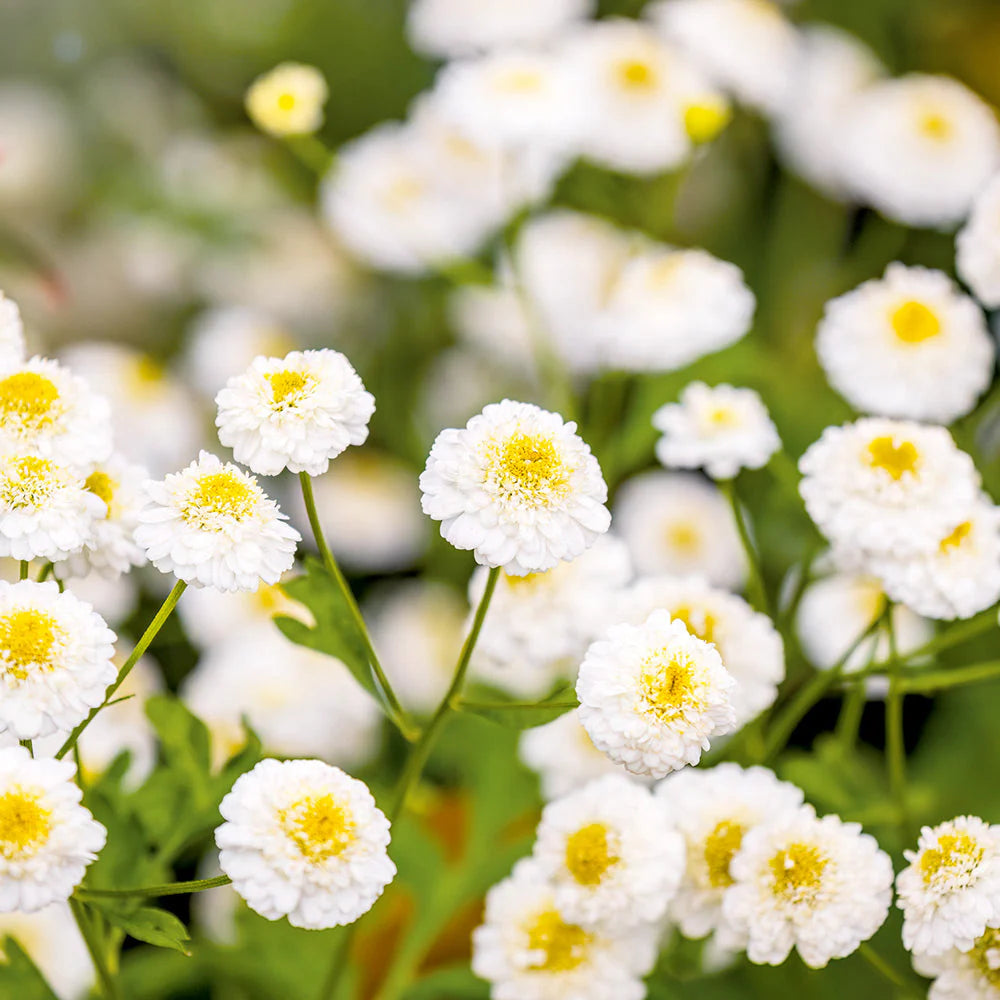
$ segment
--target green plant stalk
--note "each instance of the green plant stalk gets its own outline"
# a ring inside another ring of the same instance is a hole
[[[316,545],[325,568],[334,579],[344,598],[361,637],[370,666],[383,697],[383,707],[388,717],[408,741],[412,742],[417,736],[417,731],[399,701],[379,661],[359,607],[351,589],[326,541],[318,514],[311,479],[307,473],[302,472],[299,476],[304,502]]]
[[[209,878],[141,887],[118,889],[110,889],[92,888],[84,886],[78,889],[75,894],[79,898],[85,900],[93,898],[134,897],[158,898],[165,896],[194,893],[231,884],[231,879],[226,874]]]
[[[21,560],[19,568],[19,581],[23,581],[28,580],[30,564],[28,560]]]
[[[901,674],[901,665],[899,660],[891,604],[889,602],[887,615],[890,655],[888,663],[889,688],[885,704],[886,750],[887,766],[891,798],[897,808],[900,819],[901,833],[905,836],[907,822],[906,811],[906,760],[903,713],[905,692],[900,688]]]
[[[470,711],[485,710],[508,710],[515,711],[542,708],[564,709],[571,710],[579,707],[579,702],[575,700],[530,702],[524,701],[518,702],[484,701],[460,699],[452,706],[456,710],[466,710]]]
[[[88,715],[70,734],[55,756],[60,759],[73,749],[82,733],[111,698],[128,676],[135,664],[146,651],[155,637],[171,614],[187,585],[183,580],[177,580],[167,597],[119,671],[117,678],[108,689],[101,705],[91,711]]]
[[[768,601],[759,556],[753,544],[735,486],[734,479],[719,481],[718,486],[728,500],[730,505],[748,565],[748,580],[746,590],[749,602],[755,609],[768,614]]]
[[[908,663],[950,648],[970,640],[997,628],[997,620],[994,611],[983,615],[956,622],[923,645],[907,652],[905,659]],[[887,663],[875,665],[878,667],[887,667]]]
[[[119,985],[109,966],[102,944],[97,938],[94,926],[82,903],[76,897],[70,897],[69,904],[74,918],[95,967],[102,991],[107,1000],[123,1000]]]
[[[945,670],[934,671],[919,675],[905,676],[899,679],[899,688],[901,692],[927,694],[1000,678],[1000,660],[995,660],[965,665]]]

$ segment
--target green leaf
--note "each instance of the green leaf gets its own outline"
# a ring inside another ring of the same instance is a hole
[[[0,996],[15,998],[19,1000],[59,1000],[37,967],[15,938],[6,936],[0,939],[0,954],[3,958],[0,962]]]
[[[98,908],[108,922],[124,931],[136,940],[159,947],[175,950],[185,955],[191,954],[185,943],[191,939],[187,929],[181,920],[168,911],[153,907],[138,906],[117,900],[102,900],[96,901],[88,900],[87,905]]]
[[[489,994],[488,984],[477,978],[467,967],[450,967],[435,971],[423,977],[405,993],[405,1000],[485,1000]]]
[[[516,702],[463,700],[460,704],[462,711],[479,716],[507,728],[522,730],[543,725],[578,707],[578,703],[573,685],[568,683],[561,685],[543,699],[534,703]]]

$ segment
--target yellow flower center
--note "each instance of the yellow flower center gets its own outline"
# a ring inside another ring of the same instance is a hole
[[[279,406],[287,403],[291,406],[298,401],[304,391],[312,382],[312,378],[295,371],[279,371],[265,376],[271,387],[273,402]]]
[[[684,652],[671,652],[665,647],[646,656],[640,678],[640,690],[645,711],[661,722],[669,721],[681,713],[693,695],[696,685],[693,660]]]
[[[694,556],[700,551],[702,543],[701,534],[696,524],[687,520],[679,520],[668,523],[665,529],[665,536],[669,547],[686,556]]]
[[[186,520],[195,520],[207,514],[229,517],[237,521],[241,521],[253,513],[256,501],[254,490],[231,471],[222,471],[202,475],[189,495],[183,515]]]
[[[919,867],[925,884],[932,884],[942,871],[949,876],[959,870],[974,868],[982,860],[984,853],[983,848],[965,832],[954,834],[946,833],[939,837],[936,846],[925,849],[920,856]]]
[[[617,67],[617,77],[622,86],[629,90],[638,91],[647,91],[653,89],[657,83],[657,73],[653,66],[647,61],[637,58],[623,60]]]
[[[294,94],[287,92],[283,92],[277,96],[276,103],[279,109],[283,111],[291,111],[296,105],[296,98]]]
[[[546,436],[515,433],[494,446],[493,471],[498,486],[503,493],[537,501],[548,495],[563,495],[568,489],[570,472],[554,442]]]
[[[897,444],[891,436],[885,435],[872,439],[867,448],[868,463],[874,468],[881,469],[898,482],[905,474],[916,475],[919,467],[920,455],[916,447],[912,442],[904,440]]]
[[[780,850],[772,857],[769,863],[773,879],[772,889],[775,895],[784,898],[800,898],[814,895],[821,885],[824,872],[828,864],[828,860],[814,844],[795,842]]]
[[[929,110],[921,114],[918,121],[918,128],[925,137],[938,142],[943,142],[950,138],[953,131],[952,123],[945,115],[937,111]]]
[[[539,71],[526,68],[517,68],[509,71],[497,77],[497,90],[514,93],[531,93],[539,91],[542,87],[543,77]]]
[[[579,967],[587,959],[587,952],[592,939],[591,935],[578,926],[564,922],[556,910],[549,910],[540,914],[527,930],[530,951],[540,953],[540,958],[527,967],[533,971],[546,972],[569,972]]]
[[[0,380],[0,413],[4,422],[15,422],[25,429],[36,431],[52,423],[58,411],[59,390],[49,378],[34,372],[19,372]]]
[[[33,671],[39,669],[47,670],[52,668],[51,658],[54,646],[62,634],[62,630],[57,620],[50,615],[32,608],[21,608],[0,617],[0,664],[4,673],[22,681]]]
[[[99,470],[90,474],[85,481],[86,489],[104,501],[107,508],[106,518],[111,515],[111,507],[115,490],[118,484],[105,472]]]
[[[1000,990],[1000,930],[988,928],[984,934],[977,940],[970,954],[973,962],[978,971],[995,989]]]
[[[726,888],[734,883],[730,873],[730,866],[734,856],[741,846],[745,828],[735,821],[725,820],[718,823],[705,839],[703,850],[703,855],[710,886],[714,888]]]
[[[579,829],[568,837],[566,842],[565,859],[567,868],[576,881],[582,885],[591,886],[599,884],[608,870],[618,863],[619,859],[613,852],[610,842],[608,827],[601,823],[593,823]]]
[[[939,547],[940,552],[945,555],[949,550],[959,548],[970,538],[973,528],[972,521],[966,521],[959,524],[940,542]]]
[[[279,818],[285,833],[305,858],[314,864],[342,854],[354,841],[356,834],[353,820],[350,810],[335,799],[331,793],[320,796],[304,798],[280,812]]]
[[[382,201],[387,210],[391,212],[402,212],[407,210],[411,204],[423,195],[425,187],[421,180],[414,175],[400,174],[383,190]]]
[[[43,506],[51,497],[57,484],[54,464],[48,460],[30,456],[26,456],[9,460],[0,474],[0,498],[5,506],[16,509]]]
[[[714,139],[725,127],[731,119],[731,112],[728,106],[721,102],[706,101],[701,103],[694,103],[687,106],[684,111],[684,127],[689,138],[696,144],[704,144]]]
[[[51,831],[51,812],[40,804],[38,794],[20,789],[15,789],[0,795],[0,854],[8,860],[28,858],[46,843]]]
[[[166,373],[163,365],[151,356],[143,354],[134,359],[128,369],[125,380],[125,386],[131,398],[142,401],[160,395],[163,391],[166,377]]]
[[[672,610],[671,617],[682,622],[692,635],[707,642],[715,643],[715,631],[718,623],[716,618],[704,608],[700,608],[689,605],[684,605]]]
[[[936,313],[923,303],[915,300],[909,300],[897,308],[891,316],[891,323],[894,331],[899,340],[907,344],[918,344],[938,336],[941,332],[941,323]]]

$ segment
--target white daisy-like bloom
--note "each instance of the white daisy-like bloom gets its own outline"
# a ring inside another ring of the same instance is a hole
[[[736,682],[725,668],[716,646],[691,634],[682,621],[671,619],[669,611],[654,611],[641,625],[618,624],[590,646],[580,667],[576,688],[580,704],[580,720],[597,747],[632,773],[661,778],[687,764],[697,764],[712,739],[736,729],[736,714],[730,699]]]
[[[457,287],[449,294],[448,313],[450,323],[460,340],[489,360],[498,362],[514,372],[535,372],[538,339],[548,335],[533,329],[531,315],[524,295],[512,286],[510,275],[505,273],[503,282],[496,285],[482,285],[470,284]]]
[[[932,550],[960,522],[979,495],[979,476],[970,457],[958,449],[946,428],[875,417],[828,428],[800,459],[800,491],[811,519],[836,548],[865,554],[902,556]]]
[[[91,390],[85,381],[54,360],[37,357],[0,371],[0,451],[28,453],[74,467],[84,467],[91,463],[103,461],[110,456],[112,448],[111,410],[107,400]]]
[[[953,948],[968,952],[988,928],[1000,928],[1000,828],[973,816],[961,816],[935,826],[922,828],[916,851],[904,851],[908,864],[896,878],[897,905],[903,912],[903,944],[915,954],[934,956],[941,955]]]
[[[106,843],[106,831],[81,804],[82,792],[73,780],[75,769],[73,763],[47,758],[33,759],[25,748],[18,746],[0,749],[0,913],[37,911],[52,903],[65,901],[84,877],[86,869]]]
[[[539,775],[542,795],[547,801],[564,796],[596,779],[609,775],[626,773],[620,765],[614,763],[596,747],[580,721],[578,710],[573,710],[544,725],[523,731],[519,741],[519,755],[524,764]]]
[[[806,180],[833,198],[846,199],[850,193],[843,174],[842,154],[850,100],[885,73],[885,69],[871,50],[853,35],[828,25],[808,25],[800,31],[800,39],[789,85],[773,124],[777,151],[787,165]]]
[[[593,0],[470,0],[417,0],[408,7],[407,32],[413,47],[427,55],[451,58],[496,48],[545,42],[558,36],[568,25],[588,17],[595,5]]]
[[[786,18],[778,5],[767,0],[661,0],[649,9],[649,15],[665,36],[679,44],[718,84],[728,90],[741,102],[766,114],[772,114],[780,108],[790,82],[799,44],[796,30]]]
[[[254,477],[204,451],[185,470],[145,484],[149,503],[140,511],[135,537],[148,559],[160,571],[197,586],[210,586],[223,591],[255,591],[261,583],[274,585],[293,564],[296,545],[301,536],[286,521],[277,504],[263,493]]]
[[[682,837],[686,848],[686,864],[682,881],[670,908],[670,914],[686,937],[702,938],[714,932],[716,944],[727,950],[741,950],[747,942],[724,918],[722,906],[725,893],[735,883],[729,869],[747,834],[759,826],[782,818],[802,806],[803,793],[795,786],[777,779],[773,772],[763,767],[742,768],[730,762],[708,769],[686,769],[670,776],[657,786],[656,793],[666,810],[669,821]]]
[[[524,698],[544,696],[559,678],[572,677],[590,642],[617,620],[615,616],[619,595],[632,576],[631,560],[626,545],[619,539],[609,535],[600,537],[589,550],[571,562],[563,562],[548,571],[521,576],[501,574],[475,648],[471,669],[474,675]],[[469,605],[476,608],[486,586],[487,569],[479,568],[469,584]]]
[[[140,592],[140,584],[136,573],[125,574],[115,578],[92,572],[86,576],[71,578],[65,581],[65,588],[90,605],[113,629],[117,629],[125,624],[138,607]],[[16,571],[9,579],[17,579],[18,575]]]
[[[289,641],[273,625],[262,622],[213,646],[184,680],[180,694],[192,712],[206,723],[212,736],[213,761],[219,766],[241,749],[245,741],[244,716],[260,738],[266,753],[287,757],[315,757],[347,768],[367,762],[378,747],[381,715],[374,701],[358,684],[340,661]]]
[[[661,920],[680,883],[685,863],[683,839],[670,827],[665,807],[646,788],[622,775],[607,775],[545,806],[538,827],[533,856],[552,886],[556,908],[563,919],[586,928],[610,927],[615,930]]]
[[[928,1000],[996,1000],[1000,995],[1000,930],[988,928],[969,950],[952,949],[940,956],[913,955],[914,966],[920,974],[934,979],[928,991]]]
[[[641,979],[654,965],[658,932],[653,925],[588,930],[563,918],[557,908],[554,891],[533,859],[524,859],[516,865],[511,875],[487,893],[484,923],[473,932],[472,972],[491,983],[492,1000],[608,1000],[642,1000],[647,994]]]
[[[679,369],[706,355],[737,342],[750,330],[757,301],[737,266],[698,249],[680,250],[654,244],[640,250],[623,267],[600,320],[604,361],[608,367],[637,372],[668,371]]]
[[[895,221],[914,226],[950,227],[964,220],[976,196],[1000,165],[1000,127],[991,108],[967,87],[950,77],[911,74],[898,78],[877,82],[865,89],[850,104],[842,158],[843,174],[855,195]]]
[[[253,910],[271,921],[286,916],[292,926],[314,929],[350,924],[370,909],[397,872],[386,851],[391,837],[389,823],[365,785],[337,768],[316,760],[279,761],[267,758],[238,779],[219,807],[226,822],[215,831],[221,869],[232,879],[234,888]]]
[[[637,572],[641,575],[703,576],[713,585],[730,589],[740,588],[747,574],[746,559],[730,506],[717,488],[696,474],[664,471],[650,471],[631,477],[619,489],[615,499],[614,522],[618,533],[627,543]]]
[[[20,312],[17,304],[0,290],[0,371],[19,366],[23,363],[25,355],[25,341]]]
[[[16,941],[38,969],[58,1000],[85,1000],[95,983],[95,970],[87,948],[67,903],[54,903],[32,913],[8,913],[0,916],[0,939],[8,937]]]
[[[56,581],[38,583],[27,580],[14,583],[0,582],[0,709],[0,730],[10,732],[18,739],[34,739],[61,730],[70,730],[103,701],[107,687],[115,680],[118,672],[113,662],[115,635],[91,607],[68,592],[60,594]]]
[[[1000,305],[1000,174],[997,174],[977,196],[965,224],[956,237],[956,269],[960,277],[984,306],[993,310]]]
[[[766,615],[756,611],[741,597],[712,586],[700,577],[655,576],[640,579],[624,594],[617,613],[619,619],[638,625],[656,610],[666,610],[673,619],[681,621],[691,634],[715,646],[726,669],[737,683],[729,695],[740,727],[775,702],[778,686],[785,678],[784,650],[780,634]]]
[[[812,807],[807,805],[753,828],[746,834],[728,869],[733,880],[723,897],[723,917],[744,940],[751,963],[781,965],[794,947],[806,965],[822,969],[831,959],[845,957],[874,935],[886,919],[892,899],[893,872],[891,859],[857,823],[846,823],[834,814],[818,818]]]
[[[664,436],[656,444],[656,456],[666,468],[704,468],[713,479],[731,479],[743,468],[757,469],[764,466],[781,446],[780,436],[760,396],[753,390],[723,384],[711,387],[702,382],[692,382],[683,390],[678,403],[664,405],[653,414],[652,423]]]
[[[318,130],[323,122],[323,108],[328,96],[328,86],[322,73],[314,66],[291,62],[284,62],[256,78],[246,92],[245,103],[248,116],[259,129],[271,135],[280,137],[310,134]]]
[[[881,279],[867,281],[857,288],[828,302],[816,334],[816,352],[832,386],[858,410],[882,415],[948,424],[969,412],[992,380],[996,349],[980,306],[961,292],[944,272],[890,263]]]
[[[143,487],[149,477],[146,468],[127,462],[122,456],[115,455],[92,469],[84,481],[86,488],[105,503],[106,513],[92,521],[90,534],[83,548],[68,557],[67,570],[69,576],[83,577],[93,571],[109,577],[117,577],[146,562],[145,555],[135,540],[135,530],[139,523],[138,516],[145,499]]]
[[[0,555],[19,560],[43,559],[56,562],[81,549],[91,536],[94,521],[106,513],[104,501],[86,487],[84,479],[76,472],[47,459],[29,455],[2,455],[0,459]]]
[[[577,558],[609,529],[611,517],[605,505],[608,491],[596,459],[576,432],[576,424],[531,404],[508,401],[489,405],[462,429],[446,429],[437,436],[420,479],[423,512],[441,523],[441,535],[458,549],[472,549],[479,564],[502,568],[510,575],[523,576],[555,567],[560,561]]]
[[[215,398],[219,410],[216,419],[221,444],[232,448],[236,460],[260,475],[274,476],[286,469],[318,477],[327,471],[330,462],[351,445],[360,445],[368,438],[368,425],[375,408],[375,401],[346,357],[335,350],[292,351],[282,359],[258,357],[244,374],[231,377]]]

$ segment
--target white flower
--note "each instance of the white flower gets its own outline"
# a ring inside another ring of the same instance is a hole
[[[128,574],[113,578],[92,572],[85,577],[71,578],[65,581],[65,588],[90,605],[112,626],[116,628],[127,622],[138,606],[140,594],[140,586],[137,574]]]
[[[473,655],[472,672],[477,676],[524,698],[544,696],[559,677],[572,677],[589,644],[613,622],[618,595],[631,578],[631,562],[625,543],[611,536],[601,536],[589,550],[577,558],[541,573],[518,576],[501,574]],[[476,607],[485,587],[487,572],[483,567],[472,576],[469,589],[470,606]]]
[[[650,924],[622,929],[589,930],[563,919],[555,905],[555,893],[533,859],[519,861],[511,875],[487,893],[484,923],[473,932],[472,970],[477,976],[490,982],[492,1000],[628,1000],[642,1000],[647,993],[640,979],[652,969],[656,952],[656,931]]]
[[[328,88],[322,73],[313,66],[290,62],[285,62],[256,78],[246,92],[245,101],[247,113],[256,126],[263,131],[278,137],[309,134],[317,131],[323,123],[323,107],[328,96]]]
[[[785,18],[777,4],[764,0],[661,0],[650,8],[650,15],[666,36],[681,45],[701,67],[742,102],[765,113],[772,113],[778,110],[788,88],[797,51],[798,39],[795,28]]]
[[[885,920],[892,899],[892,862],[872,837],[862,832],[860,824],[846,823],[833,814],[818,819],[811,806],[805,807],[748,831],[729,867],[734,882],[723,898],[723,916],[747,941],[747,955],[752,963],[779,965],[795,947],[807,966],[822,969],[831,959],[847,956],[877,931]]]
[[[266,752],[286,757],[316,757],[344,767],[354,767],[368,761],[378,744],[381,716],[375,704],[340,661],[287,640],[273,625],[262,623],[248,627],[213,646],[185,679],[180,694],[192,712],[204,721],[211,731],[215,763],[221,765],[242,747],[245,735],[242,723],[244,716],[261,740]]]
[[[962,84],[948,77],[914,74],[875,83],[860,92],[847,111],[849,119],[842,157],[843,174],[856,195],[893,220],[913,226],[951,227],[965,218],[976,195],[1000,165],[1000,128],[990,107]]]
[[[106,831],[80,803],[82,793],[73,780],[74,764],[53,759],[34,759],[20,746],[0,749],[0,914],[13,911],[34,912],[51,903],[68,899],[105,843]]]
[[[26,580],[14,584],[0,581],[0,730],[9,730],[19,739],[30,739],[73,728],[104,700],[106,688],[116,679],[117,671],[112,661],[115,636],[90,606],[67,592],[61,594],[55,581],[38,583]]]
[[[961,278],[984,306],[993,309],[1000,306],[1000,174],[997,174],[980,192],[973,203],[968,219],[956,238],[956,269]]]
[[[807,511],[821,532],[834,544],[850,552],[904,555],[934,549],[965,515],[978,495],[979,477],[970,457],[957,449],[948,431],[941,427],[880,418],[863,418],[853,423],[828,427],[800,459],[800,489]]]
[[[25,343],[22,323],[18,306],[0,290],[0,370],[19,366],[23,363],[25,352]]]
[[[641,579],[625,593],[618,611],[619,618],[634,624],[642,623],[654,610],[666,610],[672,619],[681,621],[691,634],[715,646],[727,671],[736,683],[729,695],[740,727],[775,702],[778,686],[785,678],[784,650],[780,634],[766,615],[755,611],[741,597],[713,587],[698,577],[655,576]]]
[[[140,512],[136,538],[151,563],[162,572],[198,586],[211,586],[221,590],[256,590],[260,583],[275,584],[292,565],[299,533],[287,524],[278,506],[263,493],[254,477],[204,451],[197,460],[179,473],[169,474],[164,480],[147,483],[148,505]]]
[[[509,575],[524,575],[553,568],[561,560],[571,560],[581,555],[610,525],[610,515],[605,505],[607,490],[598,464],[587,445],[576,435],[576,425],[534,405],[507,400],[488,406],[462,429],[446,429],[437,436],[420,481],[423,512],[442,522],[441,533],[456,548],[473,550],[479,564],[504,568]]]
[[[514,45],[543,42],[557,36],[568,25],[589,15],[594,6],[593,0],[416,0],[409,5],[407,27],[410,40],[415,48],[430,55],[448,57],[468,55],[477,51]]]
[[[782,445],[778,433],[759,395],[754,390],[722,384],[712,388],[701,382],[692,382],[683,390],[679,403],[664,405],[652,415],[653,426],[665,435],[657,442],[656,453],[661,463],[668,468],[704,468],[714,480],[734,478],[741,468],[762,468]]]
[[[539,823],[533,855],[543,875],[551,881],[556,908],[563,919],[587,928],[610,928],[616,932],[636,924],[660,921],[677,889],[684,869],[684,845],[681,837],[670,828],[665,808],[647,789],[621,775],[609,775],[546,805]]]
[[[36,357],[24,363],[0,371],[0,451],[28,452],[41,458],[51,459],[66,466],[81,467],[107,459],[111,452],[111,411],[107,400],[91,391],[85,382],[54,360]]]
[[[95,981],[95,971],[88,950],[67,903],[54,903],[32,913],[10,913],[0,916],[0,939],[9,937],[16,941],[29,957],[59,1000],[83,1000],[90,995]]]
[[[817,331],[816,350],[830,383],[858,410],[889,416],[948,423],[969,412],[992,380],[996,349],[981,310],[973,300],[962,294],[943,272],[891,263],[882,279],[867,281],[854,290],[828,302]]]
[[[681,620],[673,621],[667,611],[654,611],[642,625],[618,624],[590,646],[581,665],[577,686],[581,721],[597,747],[633,773],[661,778],[687,764],[696,764],[712,739],[734,730],[737,720],[730,698],[736,682],[726,670],[715,646],[692,635]]]
[[[461,285],[451,292],[448,302],[449,321],[461,341],[490,360],[499,362],[516,373],[534,371],[538,342],[544,335],[554,350],[555,345],[548,333],[533,329],[532,319],[523,294],[510,284],[510,274],[506,283],[493,286],[473,284]],[[520,235],[537,223],[537,219],[526,223]]]
[[[231,377],[216,398],[218,413],[216,420],[221,444],[232,448],[235,459],[259,475],[276,475],[285,469],[318,477],[327,471],[330,461],[351,445],[361,445],[367,438],[369,421],[375,409],[374,397],[366,391],[360,378],[343,353],[326,349],[290,353],[282,359],[258,357],[244,374]]]
[[[1000,931],[989,927],[976,941],[973,947],[967,950],[952,949],[940,956],[913,955],[914,965],[922,975],[935,978],[928,991],[928,1000],[996,1000],[1000,993]]]
[[[588,733],[581,723],[578,710],[573,710],[544,725],[526,730],[521,736],[519,743],[519,755],[522,761],[540,776],[542,794],[546,801],[564,796],[593,780],[611,774],[624,774],[623,769],[595,747]]]
[[[351,923],[372,907],[397,871],[386,853],[390,838],[389,824],[365,785],[336,768],[315,760],[279,761],[266,759],[238,779],[219,807],[226,822],[215,831],[220,867],[233,881],[234,888],[253,910],[272,921],[285,916],[295,927],[322,928]]]
[[[747,942],[725,919],[722,909],[724,894],[733,883],[730,866],[746,835],[760,825],[779,819],[802,806],[803,794],[795,786],[778,780],[770,770],[760,767],[742,768],[735,764],[725,763],[710,769],[686,769],[668,777],[658,785],[656,792],[666,809],[669,820],[684,839],[686,850],[686,869],[679,890],[672,902],[670,914],[686,937],[701,938],[714,932],[716,944],[725,949],[742,950]]]
[[[90,537],[94,519],[104,516],[107,507],[98,496],[87,489],[82,477],[50,460],[31,456],[0,455],[0,554],[19,560],[45,559],[56,562],[81,549]]]
[[[986,929],[1000,927],[1000,829],[974,816],[961,816],[933,827],[923,827],[916,851],[904,851],[908,864],[896,879],[897,904],[903,912],[903,944],[915,954],[940,955],[953,948],[969,952]]]
[[[614,515],[616,530],[627,543],[637,570],[641,574],[670,574],[680,576],[703,576],[712,584],[729,589],[739,588],[746,576],[746,559],[730,507],[720,492],[700,476],[689,473],[651,471],[631,477],[620,487],[616,497]]]

